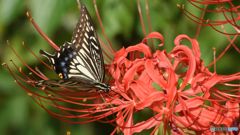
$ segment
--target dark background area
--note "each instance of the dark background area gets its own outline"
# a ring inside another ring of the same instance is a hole
[[[22,40],[26,43],[32,51],[44,61],[49,63],[47,59],[39,54],[39,50],[42,49],[53,54],[55,51],[41,36],[33,26],[26,16],[26,10],[24,6],[27,6],[35,21],[48,37],[60,47],[66,41],[70,41],[71,37],[79,16],[79,12],[76,0],[1,0],[0,5],[0,63],[6,62],[14,72],[19,73],[8,60],[12,58],[18,66],[22,67],[22,71],[26,73],[30,72],[18,59],[7,44],[8,39],[18,54],[29,66],[33,68],[37,65],[48,77],[55,76],[55,72],[48,69],[41,63],[22,45]],[[13,78],[5,67],[1,65],[0,70],[0,135],[65,135],[67,131],[71,131],[71,135],[76,135],[83,134],[87,135],[104,134],[110,134],[114,128],[112,125],[95,122],[84,124],[72,124],[61,121],[53,117],[35,103],[17,83],[15,83]],[[139,17],[137,6],[137,1],[121,0],[97,0],[97,4],[98,8],[106,34],[115,50],[117,51],[123,47],[134,45],[141,42],[144,37]],[[195,8],[185,1],[174,0],[170,1],[158,0],[149,0],[149,8],[152,31],[157,31],[163,35],[165,42],[164,46],[155,48],[161,50],[166,49],[169,54],[174,47],[174,40],[178,34],[187,34],[190,38],[194,38],[197,32],[198,24],[194,23],[183,14],[175,4],[185,4],[185,8],[195,15],[201,17],[202,11]],[[217,56],[222,52],[229,43],[225,35],[215,32],[211,27],[202,26],[198,40],[202,57],[206,66],[213,61],[213,52],[212,47],[217,48]],[[240,55],[232,48],[217,62],[217,73],[226,75],[239,72],[240,63],[239,60]],[[100,28],[92,0],[82,0],[89,12],[91,16],[98,34],[105,44],[107,43]],[[145,8],[145,1],[140,0],[140,2],[144,18],[145,27],[147,28],[147,22]],[[205,15],[205,19],[217,20],[217,15],[209,13]],[[236,33],[231,27],[227,26],[228,32]],[[239,47],[239,37],[234,43]],[[144,112],[136,114],[144,117]],[[190,46],[190,43],[184,41],[184,43]],[[208,8],[214,10],[214,6]],[[213,73],[213,67],[209,68]],[[149,134],[151,132],[144,132],[144,134]],[[34,89],[32,86],[28,88]]]

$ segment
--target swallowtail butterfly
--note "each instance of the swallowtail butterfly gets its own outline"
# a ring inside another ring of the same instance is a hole
[[[42,80],[36,83],[34,87],[73,87],[85,92],[96,92],[103,91],[107,93],[111,88],[110,86],[104,83],[105,74],[105,70],[103,57],[102,52],[96,31],[95,30],[90,16],[84,4],[81,2],[81,8],[80,17],[77,24],[74,30],[72,38],[71,43],[65,42],[56,53],[52,55],[40,49],[40,54],[48,58],[52,66],[56,73],[60,76],[61,80]]]

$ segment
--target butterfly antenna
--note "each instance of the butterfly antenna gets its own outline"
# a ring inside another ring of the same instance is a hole
[[[111,96],[106,92],[105,92],[108,97],[114,99],[118,101],[122,104],[123,104],[120,100],[115,98]],[[121,95],[113,91],[115,93],[121,96],[122,97]],[[124,96],[123,98],[125,99]]]
[[[122,98],[124,98],[126,101],[127,99],[123,97],[123,96],[116,92],[112,90],[112,92],[113,92],[118,95]],[[116,87],[114,88],[118,89],[120,92],[121,90]],[[124,93],[125,93],[125,92],[124,91]]]
[[[111,111],[114,119],[117,117],[114,116],[114,112],[111,108],[107,103],[103,96],[102,97],[102,93],[100,91],[100,95],[103,100],[108,107]],[[112,121],[111,123],[113,124]],[[106,93],[106,92],[105,91],[105,93]],[[105,116],[105,118],[106,118],[106,117]]]
[[[123,96],[116,92],[112,90],[115,94],[119,95],[120,97],[125,99],[126,101],[127,99],[123,97]],[[116,71],[114,70],[112,74],[111,75],[111,76],[108,81],[109,82],[111,78],[112,77],[114,72]],[[109,97],[113,98],[114,100],[115,98],[112,97],[107,94],[107,92],[105,92],[108,96]],[[118,90],[122,92],[124,92],[119,89]],[[110,68],[108,71],[109,74],[110,70]],[[116,89],[118,88],[116,87],[115,87]],[[121,100],[120,102],[122,103]],[[113,64],[113,66],[114,66],[114,65]],[[119,101],[120,100],[118,100],[118,101]],[[117,100],[117,99],[116,99],[116,100]]]
[[[107,103],[103,96],[102,97],[102,93],[100,91],[100,95],[103,100],[108,107],[109,108],[111,108]]]
[[[109,82],[111,78],[112,76],[113,78],[113,73],[116,71],[114,70],[112,74],[111,75],[111,76],[108,81]],[[119,88],[118,90],[120,91],[124,93],[126,92],[120,90]],[[110,70],[110,68],[108,72],[109,74]],[[119,95],[118,93],[114,92],[115,93]],[[114,88],[118,89],[116,87]],[[120,96],[122,97],[121,94]],[[124,96],[123,98],[125,99]],[[113,66],[114,66],[114,65],[113,64]]]

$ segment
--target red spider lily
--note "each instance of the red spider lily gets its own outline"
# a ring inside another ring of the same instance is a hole
[[[174,42],[176,46],[171,53],[168,53],[164,50],[158,50],[152,54],[151,50],[143,43],[150,38],[157,38],[164,41],[162,35],[156,32],[151,32],[141,43],[127,48],[123,48],[115,54],[114,64],[117,65],[113,75],[115,79],[115,85],[127,94],[130,102],[124,110],[118,112],[117,117],[122,116],[116,120],[120,127],[132,127],[130,128],[119,128],[126,134],[131,134],[155,127],[152,133],[156,132],[162,122],[164,125],[164,132],[166,132],[167,126],[170,124],[174,124],[177,128],[176,132],[184,134],[188,133],[184,129],[195,131],[196,133],[201,132],[210,132],[209,129],[212,125],[216,127],[221,126],[230,127],[233,121],[233,118],[239,118],[239,92],[238,94],[239,88],[235,89],[231,88],[223,90],[221,89],[217,89],[217,86],[222,85],[235,87],[239,87],[239,84],[230,84],[226,82],[240,79],[239,73],[226,76],[213,73],[203,66],[203,62],[200,58],[201,55],[198,43],[195,39],[191,39],[185,35],[179,35]],[[133,114],[144,109],[145,108],[150,108],[154,114],[150,119],[134,124],[133,121]],[[192,44],[192,49],[179,43],[184,39],[189,40]],[[157,89],[153,87],[153,83],[159,85],[162,89]],[[140,57],[140,52],[144,54],[144,57]],[[126,59],[129,54],[130,58]]]
[[[148,39],[157,38],[163,42],[159,46],[164,46],[164,38],[160,33],[152,32],[144,38],[141,43],[120,50],[116,52],[112,49],[107,50],[115,56],[113,61],[105,52],[105,56],[109,59],[110,64],[106,64],[106,71],[110,70],[108,76],[112,75],[114,79],[110,80],[110,85],[115,87],[114,91],[118,93],[111,92],[107,94],[102,92],[105,102],[102,102],[100,93],[86,93],[66,88],[56,89],[47,88],[41,89],[29,89],[22,84],[27,83],[33,85],[37,81],[36,76],[42,79],[48,79],[42,72],[37,69],[33,69],[26,64],[17,54],[11,46],[9,42],[8,43],[18,57],[32,72],[32,76],[30,77],[21,71],[21,68],[14,65],[24,77],[19,76],[10,69],[7,64],[4,64],[13,76],[19,85],[28,92],[35,102],[52,115],[57,118],[64,121],[74,123],[83,123],[95,121],[99,121],[105,123],[111,123],[118,127],[111,133],[114,134],[119,129],[125,134],[131,134],[153,128],[152,134],[160,132],[165,133],[170,129],[172,134],[186,134],[192,131],[198,134],[202,133],[206,134],[211,133],[210,126],[218,127],[222,126],[227,127],[231,127],[239,117],[239,84],[231,83],[240,79],[239,73],[228,75],[220,75],[211,72],[204,66],[204,62],[200,59],[201,55],[199,45],[196,39],[192,39],[185,35],[180,35],[174,40],[175,48],[169,53],[164,50],[151,51],[148,43]],[[134,122],[133,117],[139,112],[147,108],[152,111],[151,117],[140,122]],[[28,16],[33,24],[39,32],[56,50],[59,49],[41,30],[34,21],[28,11]],[[191,42],[192,48],[180,44],[184,38]],[[49,105],[58,108],[60,112],[51,111],[46,105]],[[42,61],[33,53],[35,57],[41,61],[46,66],[51,67]],[[116,115],[111,121],[107,116]],[[116,121],[116,124],[112,123]]]

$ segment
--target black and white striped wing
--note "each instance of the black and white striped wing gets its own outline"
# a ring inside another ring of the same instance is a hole
[[[57,74],[63,79],[62,81],[56,80],[48,80],[40,82],[35,85],[37,87],[76,87],[81,83],[92,85],[99,83],[103,83],[105,75],[104,68],[104,62],[101,49],[96,32],[95,31],[91,18],[84,4],[81,2],[81,8],[80,17],[77,24],[73,34],[71,43],[65,42],[56,53],[52,55],[40,49],[40,54],[44,55],[49,59],[52,66]],[[78,79],[82,82],[76,83],[68,79]],[[78,87],[82,87],[81,85]]]
[[[104,62],[100,45],[97,34],[95,31],[93,23],[89,14],[84,4],[81,4],[81,12],[80,17],[77,24],[72,37],[72,43],[70,46],[77,52],[76,59],[78,60],[79,64],[81,67],[76,69],[77,72],[77,70],[81,72],[88,70],[86,71],[90,72],[85,75],[93,78],[98,81],[103,82],[105,73],[104,70]],[[71,76],[71,71],[70,74]]]

